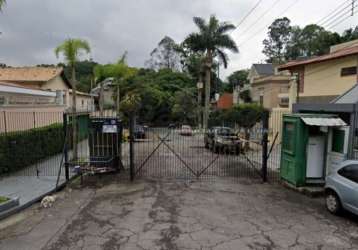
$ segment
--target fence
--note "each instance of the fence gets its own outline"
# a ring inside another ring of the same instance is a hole
[[[281,143],[282,128],[283,116],[285,114],[289,114],[290,112],[290,110],[286,108],[275,108],[270,112],[269,125],[269,137],[271,142],[273,141],[277,133],[278,133],[278,139],[277,137],[276,143]]]
[[[43,111],[33,110],[23,111],[9,110],[11,111],[2,110],[0,113],[0,133],[6,133],[10,132],[23,131],[35,128],[38,128],[50,125],[56,123],[63,123],[63,111]]]

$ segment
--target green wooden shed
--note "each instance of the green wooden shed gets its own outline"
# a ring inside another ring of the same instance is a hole
[[[290,183],[296,186],[303,186],[309,184],[317,184],[324,183],[325,176],[329,173],[330,169],[340,160],[344,160],[347,153],[347,146],[349,129],[344,121],[335,115],[315,114],[290,114],[283,117],[282,141],[280,171],[281,179]]]

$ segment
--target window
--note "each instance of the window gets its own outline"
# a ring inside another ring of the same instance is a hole
[[[355,66],[351,67],[349,67],[343,68],[341,70],[341,76],[344,77],[342,76],[347,76],[356,75],[357,73],[357,67]]]
[[[338,174],[356,183],[358,183],[358,165],[349,165],[343,168],[338,171]]]
[[[0,96],[0,105],[5,105],[5,97],[4,96]]]
[[[333,129],[332,138],[332,151],[335,152],[340,153],[344,153],[344,147],[345,131],[337,129]]]
[[[285,135],[283,139],[283,146],[285,150],[293,152],[294,150],[294,136],[295,126],[293,123],[287,122],[284,125],[284,131]]]
[[[263,106],[264,101],[263,97],[264,98],[261,94],[260,98],[260,102],[259,100],[260,106]]]

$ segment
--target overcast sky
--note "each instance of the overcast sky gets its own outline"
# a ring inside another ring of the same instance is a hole
[[[115,62],[124,51],[128,51],[128,61],[131,66],[141,67],[149,57],[149,53],[164,36],[168,35],[178,42],[182,41],[188,33],[196,30],[192,20],[192,16],[201,16],[207,18],[213,13],[221,20],[238,24],[242,19],[255,4],[258,0],[61,0],[7,0],[7,4],[0,16],[0,62],[14,66],[33,65],[45,63],[56,63],[60,61],[54,56],[53,49],[65,39],[71,37],[89,40],[92,49],[91,58],[101,63]],[[275,18],[285,16],[291,19],[292,24],[303,25],[316,22],[345,1],[341,0],[263,0],[255,10],[232,34],[240,49],[240,54],[230,55],[230,61],[228,69],[220,71],[223,78],[235,70],[248,67],[253,63],[262,62],[265,58],[262,54],[262,41],[265,37],[269,25]],[[358,13],[333,29],[340,32],[358,23]],[[258,20],[262,13],[266,14]]]

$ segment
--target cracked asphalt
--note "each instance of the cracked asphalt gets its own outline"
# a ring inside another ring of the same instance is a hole
[[[228,178],[219,178],[214,181],[199,182],[139,180],[133,183],[123,182],[112,177],[95,180],[96,185],[88,185],[79,189],[75,188],[68,188],[58,194],[58,198],[53,207],[48,209],[43,209],[37,204],[23,212],[0,223],[0,249],[8,250],[37,249],[51,250],[64,249],[146,249],[150,250],[161,249],[205,249],[209,250],[240,249],[358,249],[358,219],[350,214],[339,217],[331,215],[325,210],[323,200],[319,198],[313,199],[286,189],[278,185],[254,183],[246,179],[232,181]]]

